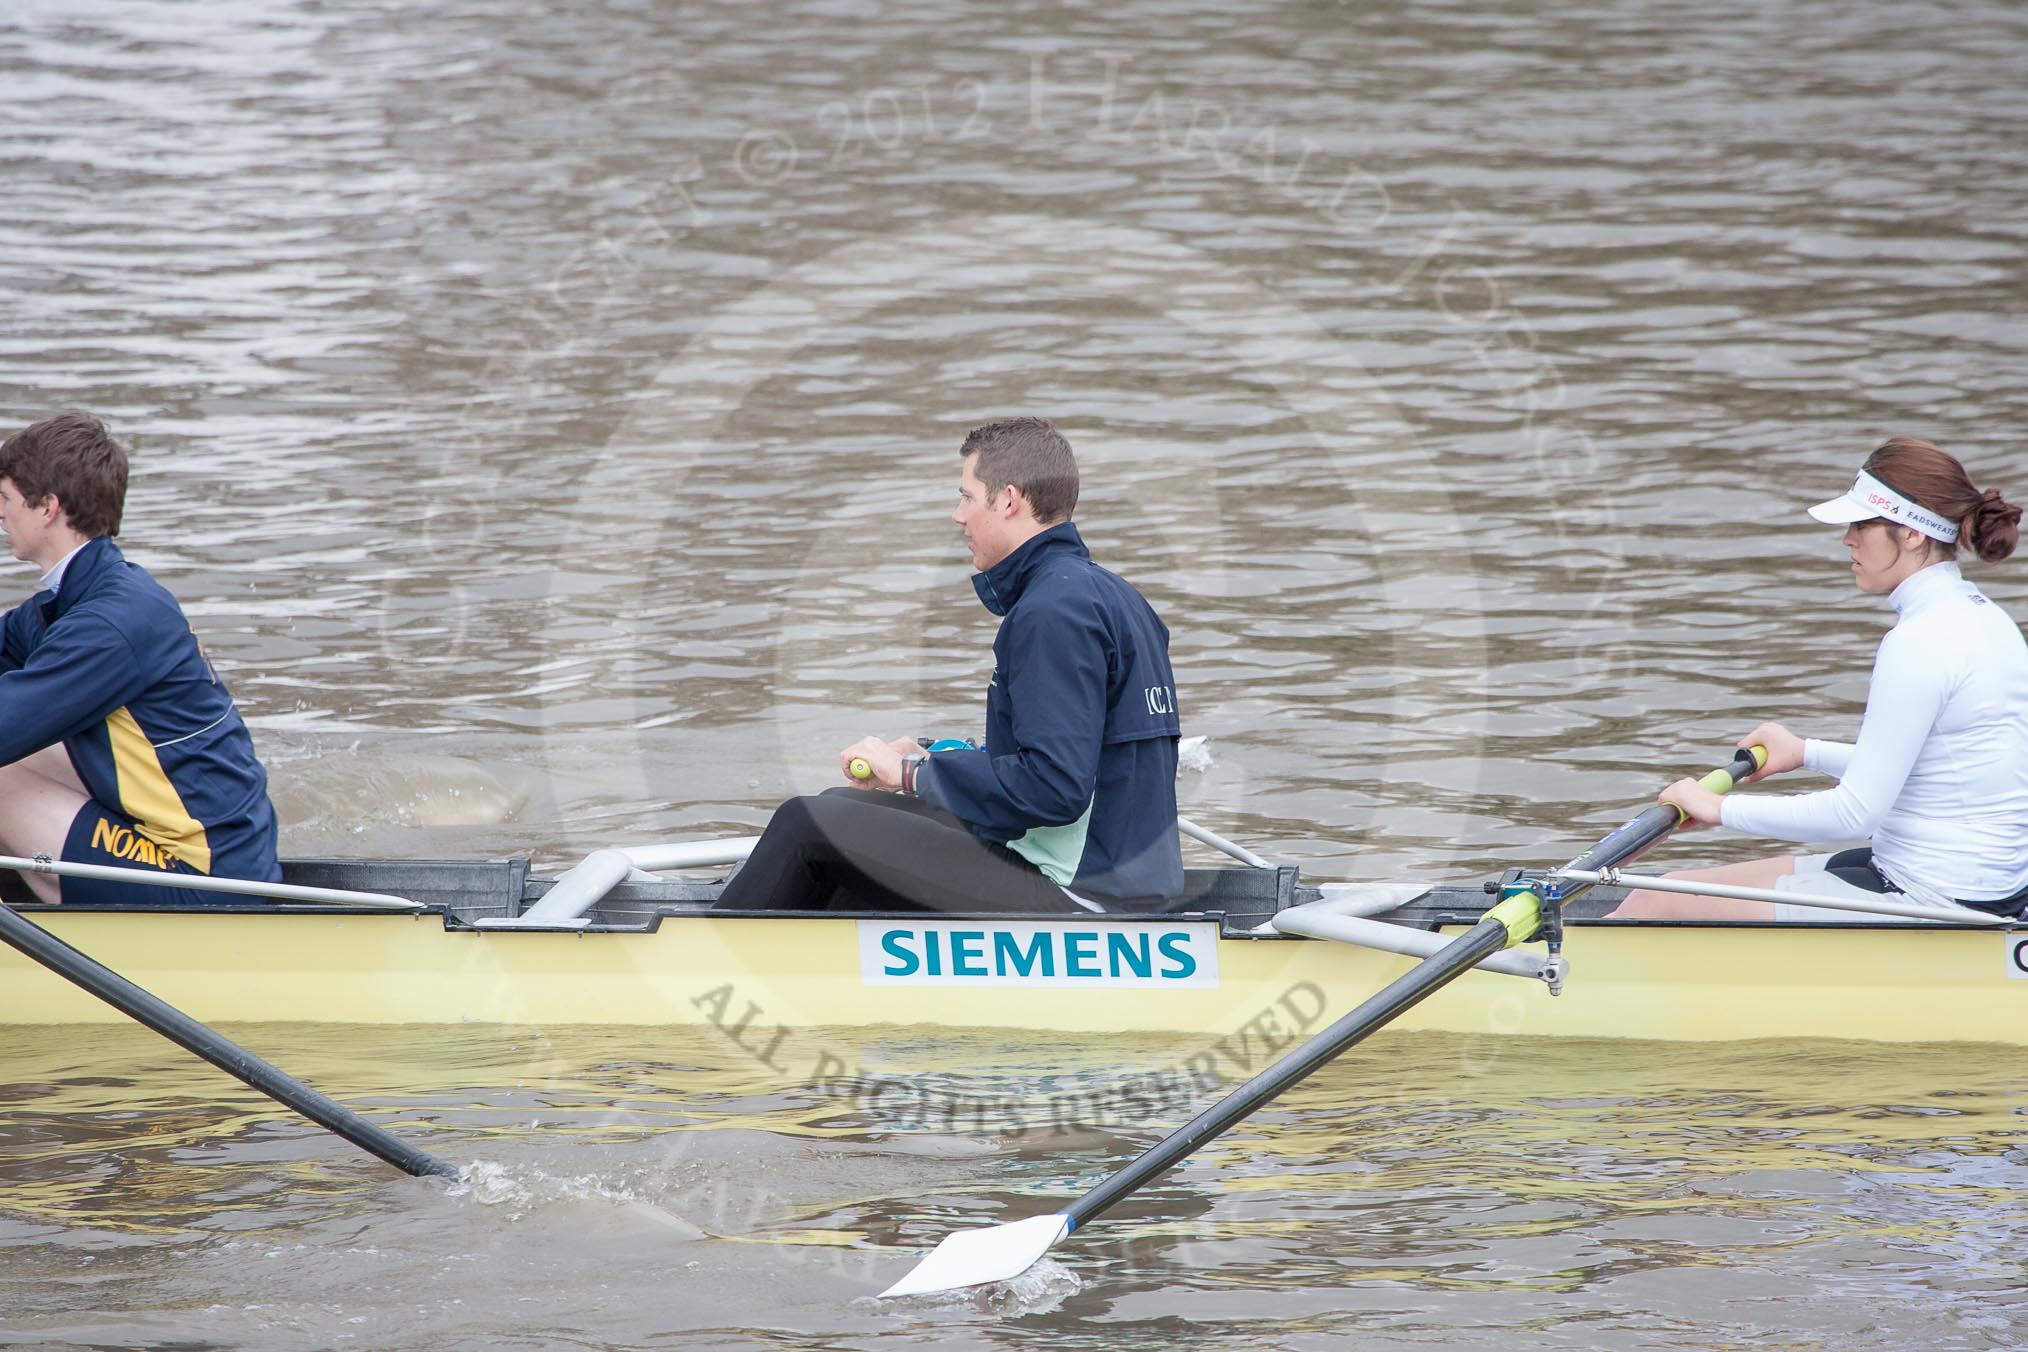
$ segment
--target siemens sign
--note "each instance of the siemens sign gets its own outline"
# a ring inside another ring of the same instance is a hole
[[[1206,923],[1090,922],[901,921],[858,921],[862,977],[866,985],[1212,988],[1219,986],[1215,926]]]

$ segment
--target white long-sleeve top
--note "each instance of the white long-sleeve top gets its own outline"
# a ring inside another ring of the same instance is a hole
[[[1727,795],[1720,818],[1729,829],[1794,841],[1870,840],[1877,868],[1903,889],[1967,901],[2007,898],[2028,885],[2028,645],[2016,624],[1948,562],[1924,568],[1902,582],[1890,596],[1899,619],[1879,645],[1857,743],[1805,740],[1805,767],[1839,779],[1832,790],[1798,795]]]

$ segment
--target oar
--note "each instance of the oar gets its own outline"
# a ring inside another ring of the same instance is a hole
[[[1633,862],[1687,819],[1682,810],[1669,804],[1655,803],[1565,865],[1563,870],[1603,870]],[[1764,745],[1738,749],[1728,766],[1708,773],[1699,783],[1713,793],[1726,794],[1739,782],[1765,765],[1768,753]],[[1589,882],[1563,891],[1565,899],[1589,889]]]
[[[1056,1214],[947,1235],[909,1274],[880,1294],[884,1297],[924,1294],[1013,1278],[1029,1268],[1062,1238],[1182,1161],[1187,1156],[1491,954],[1534,936],[1540,902],[1525,892],[1500,903],[1466,933],[1141,1155]]]
[[[231,1075],[408,1174],[457,1177],[458,1168],[404,1142],[241,1047],[28,921],[6,905],[0,905],[0,939],[45,967]]]
[[[1185,1159],[1195,1151],[1493,953],[1535,937],[1544,905],[1534,885],[1503,898],[1473,927],[1376,994],[1057,1213],[948,1235],[908,1274],[880,1294],[884,1297],[923,1294],[1011,1279],[1029,1268],[1060,1240]],[[1607,867],[1632,860],[1670,833],[1684,818],[1678,809],[1658,803],[1595,844],[1569,866]],[[1765,761],[1765,749],[1741,750],[1730,767],[1707,774],[1702,783],[1720,794]]]

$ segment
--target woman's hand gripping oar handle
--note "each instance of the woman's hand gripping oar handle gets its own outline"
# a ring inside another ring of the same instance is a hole
[[[1609,834],[1566,865],[1566,869],[1602,870],[1630,863],[1679,827],[1687,818],[1681,809],[1671,804],[1656,803]],[[1727,766],[1710,772],[1699,781],[1704,788],[1721,795],[1730,791],[1739,781],[1756,772],[1767,763],[1767,747],[1740,748]],[[1574,891],[1566,894],[1566,898],[1576,895]]]
[[[1500,890],[1503,902],[1526,896],[1537,908],[1539,925],[1529,936],[1545,942],[1549,954],[1542,974],[1552,994],[1560,994],[1567,969],[1562,957],[1564,906],[1595,884],[1559,876],[1572,870],[1594,874],[1632,863],[1689,819],[1675,804],[1657,802],[1603,838],[1560,869],[1543,876],[1517,870],[1507,875]],[[1714,794],[1728,793],[1737,783],[1766,765],[1769,750],[1758,745],[1737,750],[1731,763],[1704,776],[1698,783]]]
[[[1769,756],[1768,748],[1761,744],[1738,749],[1733,760],[1728,766],[1711,771],[1699,781],[1701,787],[1721,796],[1731,791],[1737,784],[1766,766]],[[1676,826],[1680,826],[1688,818],[1681,808],[1672,807],[1676,814]]]

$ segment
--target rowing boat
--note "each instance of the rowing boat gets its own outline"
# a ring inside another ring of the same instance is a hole
[[[284,866],[290,885],[400,896],[421,904],[405,914],[353,905],[215,904],[198,895],[177,909],[18,908],[40,926],[205,1022],[711,1025],[785,1074],[835,1074],[818,1029],[875,1025],[937,1025],[1081,1032],[1160,1031],[1205,1034],[1269,1057],[1410,968],[1413,957],[1296,933],[1342,911],[1377,913],[1391,930],[1454,935],[1475,922],[1493,900],[1483,885],[1375,888],[1311,886],[1292,867],[1192,869],[1180,909],[1163,915],[1007,916],[770,913],[710,914],[718,883],[632,873],[580,914],[551,923],[540,908],[557,881],[533,876],[528,859],[447,861],[300,860]],[[2028,932],[1946,924],[1772,924],[1605,920],[1619,893],[1601,886],[1571,905],[1565,951],[1572,968],[1558,995],[1536,976],[1476,971],[1402,1017],[1393,1027],[1462,1033],[1706,1041],[1777,1037],[2028,1044]],[[122,1016],[12,952],[0,953],[0,1025],[110,1022]]]

